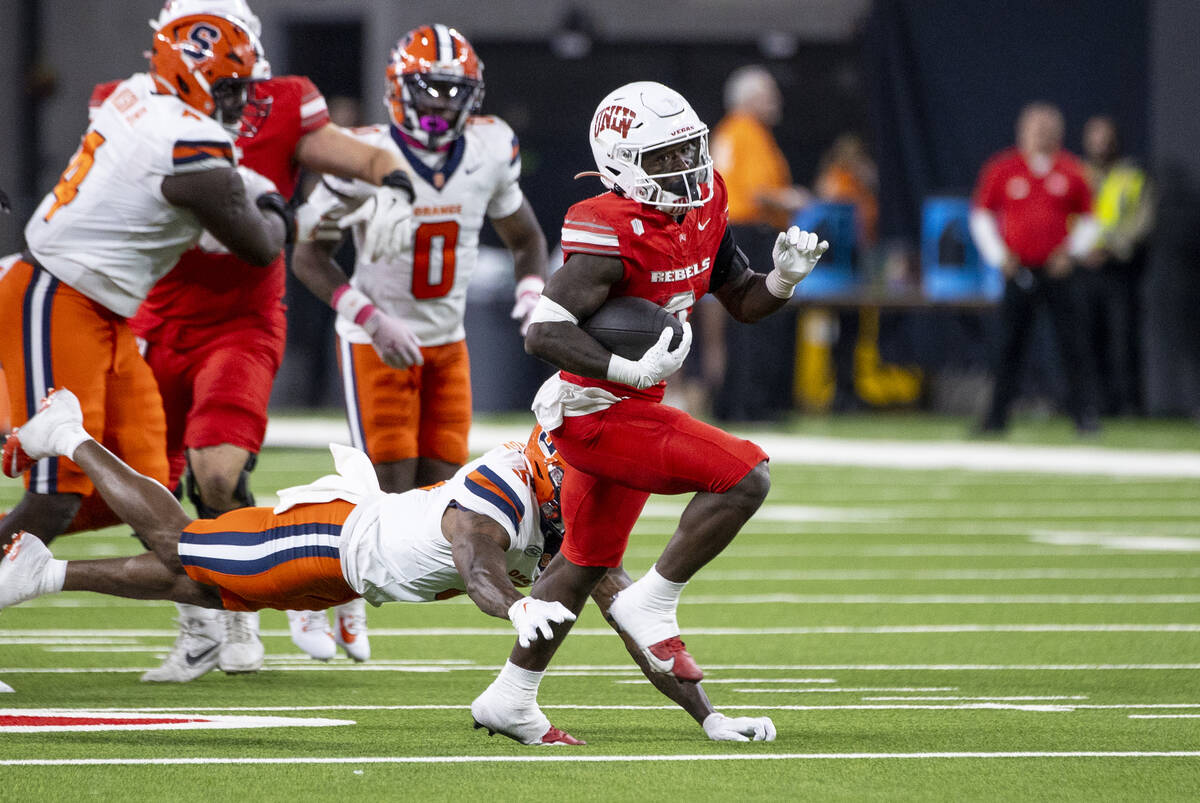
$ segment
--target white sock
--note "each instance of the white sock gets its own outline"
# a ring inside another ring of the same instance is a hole
[[[666,639],[679,635],[680,631],[676,617],[677,603],[686,584],[665,580],[653,565],[644,576],[618,594],[617,599],[633,606],[641,615],[635,617],[627,616],[619,622],[622,629],[643,649]]]
[[[221,612],[217,610],[184,603],[175,603],[181,620],[185,618],[196,618],[208,621],[215,619]]]
[[[492,685],[502,696],[507,701],[518,704],[535,703],[538,691],[544,672],[531,671],[518,666],[507,660],[505,665]]]
[[[68,560],[51,559],[46,563],[39,587],[39,595],[61,592],[64,586]]]
[[[652,565],[645,575],[633,584],[639,589],[639,594],[645,606],[654,611],[674,616],[682,591],[688,583],[668,581],[656,571],[656,565]]]

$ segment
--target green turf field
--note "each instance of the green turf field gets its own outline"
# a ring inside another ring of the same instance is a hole
[[[267,666],[258,676],[209,675],[189,685],[162,687],[138,683],[138,674],[157,663],[173,642],[172,606],[69,593],[37,600],[0,614],[0,677],[17,691],[0,697],[8,715],[27,710],[279,718],[256,728],[29,733],[0,730],[0,800],[652,800],[999,799],[1200,800],[1200,479],[776,464],[769,502],[730,549],[700,574],[685,592],[679,616],[689,648],[706,669],[708,695],[724,713],[772,716],[780,734],[775,743],[715,743],[647,683],[594,610],[586,610],[542,686],[541,701],[554,724],[589,742],[581,748],[530,748],[471,729],[468,705],[502,663],[514,638],[511,627],[458,600],[425,605],[390,605],[371,612],[372,662],[357,667],[342,656],[325,666],[299,655],[288,639],[283,613],[263,613]],[[267,450],[253,479],[260,497],[330,470],[324,451]],[[636,577],[649,566],[672,529],[681,502],[655,497],[632,539],[626,565]],[[55,542],[59,557],[82,558],[134,553],[138,546],[125,532],[115,529]],[[933,424],[896,427],[896,420],[821,435],[940,438]],[[1119,438],[1104,445],[1196,448],[1192,429],[1182,424],[1158,443]],[[14,503],[19,485],[3,481],[0,508]]]

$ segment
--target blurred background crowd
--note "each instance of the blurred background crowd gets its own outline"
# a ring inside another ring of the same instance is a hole
[[[253,0],[274,71],[309,76],[327,97],[336,123],[352,125],[384,121],[384,63],[397,36],[423,22],[454,24],[471,40],[487,67],[484,111],[504,117],[521,139],[523,187],[553,250],[566,208],[601,188],[573,175],[592,166],[585,130],[598,100],[619,83],[645,79],[665,82],[687,97],[712,131],[712,156],[729,183],[731,221],[752,265],[768,270],[774,232],[791,223],[820,232],[833,246],[787,313],[751,329],[734,323],[712,304],[696,308],[696,346],[675,399],[695,411],[725,420],[775,420],[797,412],[905,407],[978,416],[981,430],[1003,430],[1011,413],[1070,412],[1080,433],[1093,432],[1099,415],[1200,415],[1200,115],[1199,4],[1162,0],[1014,0],[1003,4],[957,0],[688,0],[657,5],[624,0],[487,1]],[[92,85],[141,70],[154,1],[7,0],[0,44],[0,186],[9,194],[14,214],[0,217],[0,253],[18,252],[25,220],[77,145]],[[509,317],[513,276],[508,254],[490,232],[466,313],[476,410],[524,410],[547,368],[526,355]],[[290,281],[288,353],[271,401],[275,409],[340,405],[329,308]],[[1076,167],[1085,183],[1047,255],[1022,254],[1013,225],[1040,227],[1045,218],[1017,223],[1011,207],[1043,190],[1057,198]],[[1030,173],[999,180],[987,173],[1012,147]],[[992,215],[991,237],[972,210]]]

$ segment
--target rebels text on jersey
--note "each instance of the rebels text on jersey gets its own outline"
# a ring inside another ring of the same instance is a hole
[[[152,78],[143,72],[123,81],[97,109],[74,157],[53,191],[45,197],[26,227],[25,236],[31,252],[51,274],[121,316],[131,316],[154,284],[201,235],[202,227],[191,212],[167,203],[160,192],[163,177],[236,165],[234,144],[227,132],[214,120],[195,112],[173,95],[158,94]]]
[[[569,209],[562,228],[561,243],[565,259],[575,253],[613,257],[623,262],[623,276],[610,288],[609,297],[636,296],[648,299],[674,313],[685,317],[696,301],[708,291],[714,263],[728,224],[727,194],[723,180],[715,170],[713,196],[704,206],[689,210],[680,221],[650,206],[610,192],[577,203]],[[618,396],[662,400],[666,382],[640,391],[623,384],[579,376],[563,371],[562,379],[576,385],[602,387]]]
[[[496,220],[516,213],[525,201],[519,185],[520,161],[516,136],[504,121],[490,116],[471,117],[462,137],[454,141],[438,163],[428,164],[425,154],[408,145],[394,127],[379,125],[356,129],[350,133],[371,145],[392,150],[404,158],[413,181],[413,244],[397,261],[373,263],[359,259],[351,284],[389,314],[402,318],[424,346],[436,346],[463,340],[466,291],[477,262],[479,237],[485,216]],[[356,203],[374,193],[375,188],[360,181],[352,182],[325,176],[306,202],[325,220],[336,220],[353,210]],[[338,318],[338,335],[352,343],[371,343],[370,338],[359,327]],[[360,240],[365,223],[355,227],[355,241]]]

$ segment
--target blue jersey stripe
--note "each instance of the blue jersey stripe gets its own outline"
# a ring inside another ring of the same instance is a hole
[[[485,465],[479,465],[476,470],[482,475],[493,482],[502,492],[516,510],[518,514],[518,518],[523,518],[525,513],[524,505],[519,497],[513,494],[510,486],[506,483],[493,471]]]
[[[498,494],[472,480],[468,477],[465,481],[466,489],[476,495],[490,502],[508,517],[512,524],[515,531],[519,530],[519,524],[520,518],[515,508],[511,502]]]

